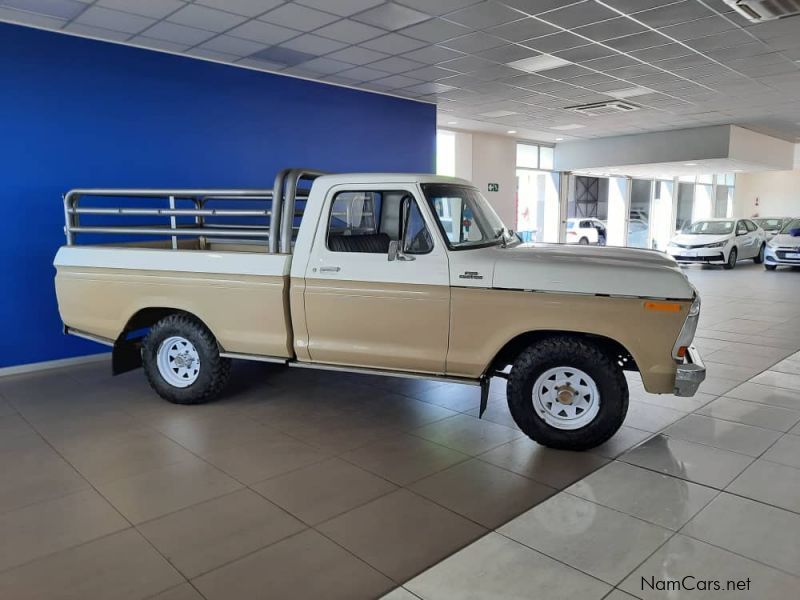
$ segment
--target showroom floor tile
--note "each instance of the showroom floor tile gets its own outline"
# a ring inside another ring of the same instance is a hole
[[[796,545],[800,507],[800,395],[794,378],[800,369],[799,279],[763,279],[763,269],[741,264],[733,273],[693,267],[685,271],[703,294],[704,306],[697,343],[708,359],[708,376],[696,398],[648,395],[636,373],[628,373],[632,401],[625,425],[611,441],[589,452],[575,453],[545,449],[518,432],[504,402],[504,379],[493,380],[486,419],[477,420],[477,390],[443,383],[278,368],[259,364],[236,364],[231,389],[220,401],[202,406],[174,406],[153,395],[140,371],[110,378],[106,362],[0,379],[0,598],[157,598],[161,600],[280,597],[370,599],[391,591],[395,600],[527,597],[534,588],[538,598],[659,598],[665,593],[641,589],[641,575],[661,578],[693,573],[721,578],[750,577],[759,598],[788,598],[798,587]]]

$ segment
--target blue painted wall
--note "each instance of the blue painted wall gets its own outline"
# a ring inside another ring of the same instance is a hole
[[[0,23],[0,325],[0,367],[81,355],[101,351],[103,347],[62,335],[53,288],[53,255],[63,242],[61,194],[74,187],[271,187],[276,171],[286,166],[307,166],[330,171],[434,171],[435,108],[431,105],[117,45]]]

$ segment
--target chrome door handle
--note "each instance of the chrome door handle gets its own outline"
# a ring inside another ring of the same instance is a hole
[[[342,268],[338,266],[323,266],[319,268],[319,272],[339,272]]]

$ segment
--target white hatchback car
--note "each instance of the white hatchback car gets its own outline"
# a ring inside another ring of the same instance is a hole
[[[667,248],[667,252],[680,263],[701,263],[722,265],[726,269],[733,269],[739,259],[752,259],[759,264],[763,262],[766,245],[766,233],[750,219],[729,219],[717,218],[697,221],[672,238]]]
[[[800,219],[790,219],[784,226],[767,244],[765,255],[765,268],[768,270],[775,270],[779,265],[784,266],[800,266]]]
[[[566,243],[571,244],[579,244],[606,245],[607,237],[606,226],[601,220],[589,217],[584,217],[580,218],[571,218],[567,220],[567,232]]]

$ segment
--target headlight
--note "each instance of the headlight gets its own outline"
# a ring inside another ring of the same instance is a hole
[[[677,244],[671,241],[668,243],[668,247],[673,248],[677,248],[678,246]]]
[[[721,241],[723,242],[719,242],[707,244],[703,247],[710,248],[718,248],[723,247],[725,246],[727,242],[725,241]]]
[[[695,291],[695,298],[691,305],[686,319],[674,346],[672,356],[677,361],[683,361],[686,354],[686,350],[691,344],[694,338],[698,324],[701,302],[700,297]]]

